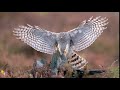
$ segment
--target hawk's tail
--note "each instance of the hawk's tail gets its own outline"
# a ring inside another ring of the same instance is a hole
[[[71,64],[72,68],[75,69],[79,70],[84,68],[87,64],[88,62],[83,58],[79,55],[77,53],[73,52],[68,60],[68,63]]]

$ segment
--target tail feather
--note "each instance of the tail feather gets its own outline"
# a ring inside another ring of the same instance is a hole
[[[83,58],[79,55],[77,53],[73,52],[69,58],[68,61],[69,64],[71,64],[72,68],[75,69],[79,70],[84,68],[87,64],[88,62]]]

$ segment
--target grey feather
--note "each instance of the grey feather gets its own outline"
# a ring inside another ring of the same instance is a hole
[[[88,47],[100,36],[104,29],[106,29],[106,27],[105,27],[108,23],[107,21],[109,20],[105,18],[107,17],[103,18],[100,17],[102,16],[100,16],[98,17],[97,17],[93,19],[93,17],[92,17],[87,21],[83,21],[83,23],[76,28],[72,30],[68,31],[68,34],[70,34],[71,39],[73,43],[74,47],[73,49],[76,51],[80,51]]]
[[[49,54],[53,54],[54,52],[55,39],[56,37],[55,33],[53,33],[49,31],[45,30],[35,26],[36,27],[34,27],[30,25],[26,26],[19,26],[19,28],[15,28],[14,32],[13,30],[15,37],[16,35],[18,39],[20,39],[29,45],[36,50],[41,52]]]

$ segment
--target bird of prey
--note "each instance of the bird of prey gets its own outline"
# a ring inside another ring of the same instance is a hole
[[[66,32],[62,32],[58,33],[48,31],[37,26],[32,26],[28,24],[25,26],[20,26],[13,31],[14,32],[14,36],[15,34],[19,40],[20,39],[36,50],[45,53],[50,54],[54,54],[56,51],[57,49],[60,53],[60,55],[65,55],[65,56],[70,63],[71,61],[71,65],[72,63],[73,68],[75,67],[79,67],[79,68],[85,65],[82,65],[82,63],[86,64],[87,63],[85,59],[83,59],[74,52],[76,51],[80,51],[90,46],[101,34],[107,27],[106,26],[108,23],[108,19],[105,17],[98,16],[98,17],[93,18],[93,16],[87,20],[84,20],[78,27]],[[75,60],[72,60],[73,59]]]

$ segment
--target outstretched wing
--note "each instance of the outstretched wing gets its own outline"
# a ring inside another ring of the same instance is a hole
[[[38,26],[34,26],[34,27],[30,25],[27,24],[27,26],[19,26],[19,28],[15,28],[14,32],[13,30],[15,36],[19,37],[17,38],[20,39],[36,50],[41,52],[49,54],[53,54],[55,49],[54,48],[55,43],[56,33],[51,32],[40,28]]]
[[[98,17],[97,17],[93,19],[93,17],[92,17],[88,20],[86,22],[86,20],[82,22],[82,24],[76,28],[72,30],[71,30],[68,32],[71,38],[73,45],[73,49],[76,51],[80,51],[90,46],[100,35],[103,31],[103,30],[107,28],[107,27],[104,26],[108,24],[107,20],[108,21],[109,20],[105,18],[107,17],[103,18],[101,18],[101,16]]]

